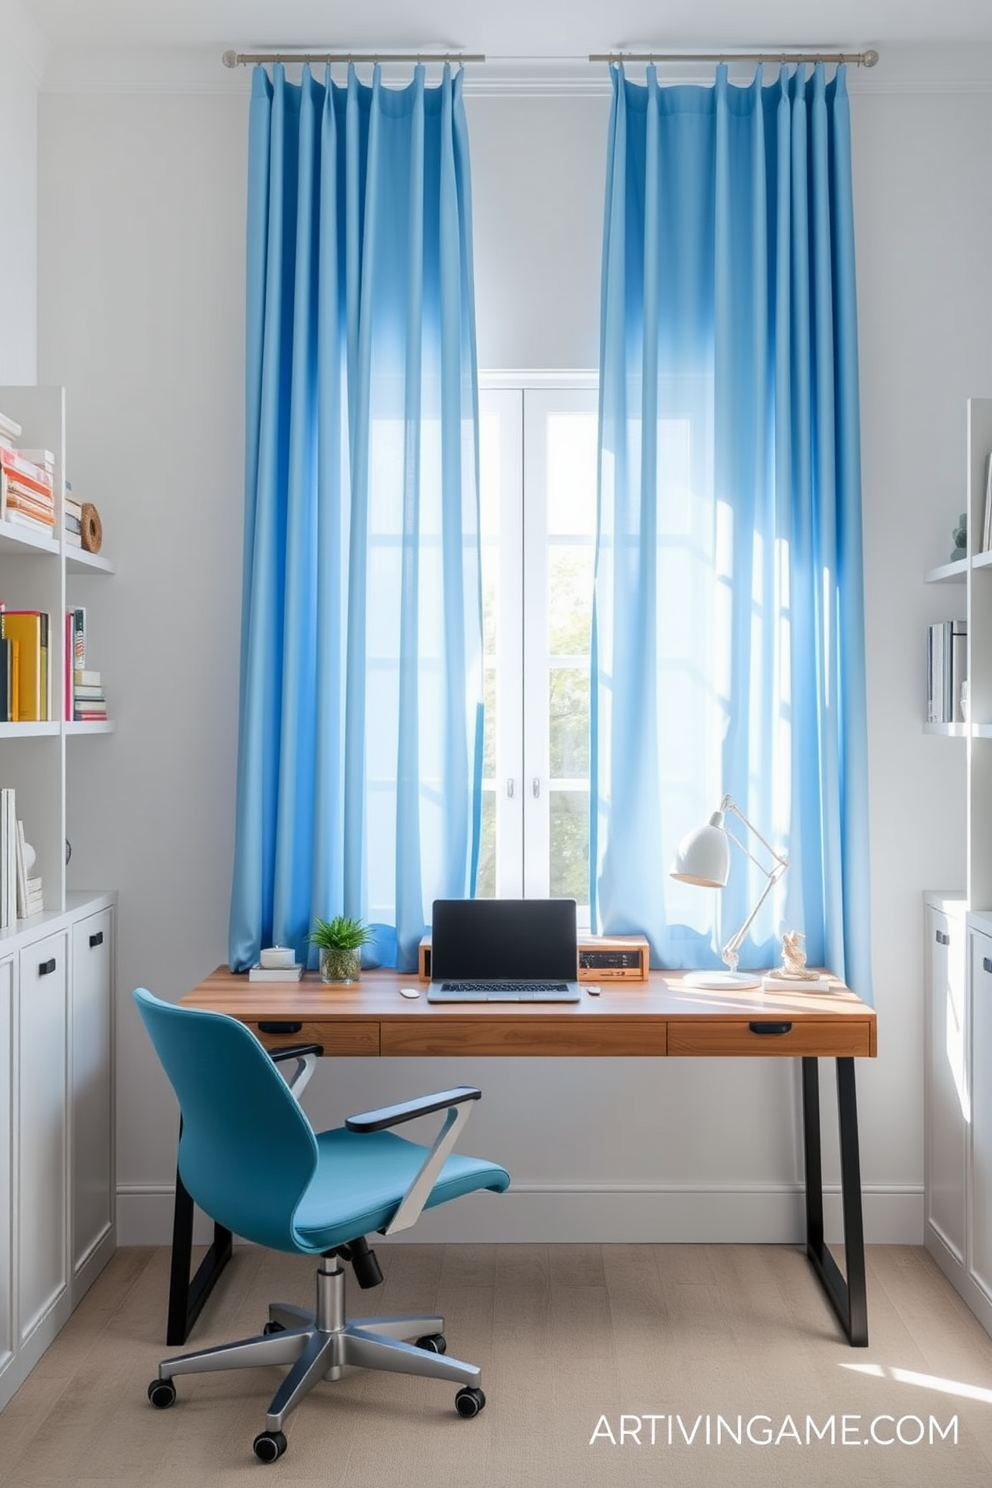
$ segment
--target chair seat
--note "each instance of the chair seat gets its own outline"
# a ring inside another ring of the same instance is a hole
[[[294,1216],[294,1230],[302,1249],[320,1253],[386,1227],[426,1157],[428,1148],[386,1131],[360,1134],[341,1128],[317,1134],[318,1166]],[[425,1209],[481,1189],[504,1192],[511,1180],[503,1166],[468,1156],[453,1154],[446,1160],[426,1202]]]

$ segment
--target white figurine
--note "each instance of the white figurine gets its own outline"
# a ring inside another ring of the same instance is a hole
[[[796,981],[818,980],[818,973],[806,967],[806,953],[804,947],[804,936],[801,932],[789,931],[782,935],[782,966],[770,972],[770,976]]]

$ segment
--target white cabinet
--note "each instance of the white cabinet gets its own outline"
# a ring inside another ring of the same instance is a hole
[[[6,1370],[10,1365],[14,1354],[13,1317],[13,1227],[14,1223],[12,1141],[13,1123],[13,1060],[12,1039],[14,978],[12,956],[0,960],[0,1383]]]
[[[992,926],[986,933],[972,926],[969,932],[971,956],[971,1079],[970,1166],[968,1275],[983,1299],[980,1314],[987,1327],[992,1326],[992,1078]]]
[[[927,895],[926,906],[925,1233],[925,1245],[937,1264],[988,1331],[992,1334],[992,1080],[992,917],[968,912],[964,896]]]
[[[71,1213],[70,1226],[72,1280],[76,1289],[114,1226],[115,1173],[114,1169],[113,988],[112,951],[113,943],[113,910],[107,908],[77,921],[72,927],[72,970],[70,1046]]]
[[[967,1062],[965,918],[964,897],[932,896],[925,908],[927,987],[926,1027],[925,1218],[929,1248],[945,1251],[949,1261],[962,1267],[965,1259],[966,1183],[966,1151],[970,1104]]]
[[[5,1405],[50,1344],[115,1249],[114,1042],[115,898],[108,893],[74,897],[62,915],[45,915],[41,926],[25,920],[0,963],[0,1410]]]
[[[18,1088],[15,1152],[16,1172],[15,1294],[17,1299],[17,1344],[23,1348],[37,1328],[63,1298],[68,1299],[67,1208],[68,1134],[66,1093],[68,1061],[68,939],[64,930],[25,946],[19,953],[19,986],[16,1049]]]

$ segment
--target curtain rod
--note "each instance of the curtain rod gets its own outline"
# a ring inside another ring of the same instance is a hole
[[[627,62],[645,63],[662,62],[685,63],[712,62],[726,63],[739,62],[775,62],[785,64],[818,63],[849,63],[873,68],[879,60],[878,50],[868,49],[862,52],[851,53],[835,52],[723,53],[714,52],[693,54],[670,52],[590,54],[588,61],[593,62],[622,63]]]
[[[407,54],[387,52],[369,53],[303,52],[240,53],[232,49],[224,51],[222,58],[224,66],[228,68],[257,63],[373,63],[392,62],[415,63],[439,62],[450,63],[485,62],[485,55],[454,52],[411,53]]]

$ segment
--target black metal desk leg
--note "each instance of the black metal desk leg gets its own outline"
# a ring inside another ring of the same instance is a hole
[[[194,1204],[177,1170],[166,1344],[173,1346],[185,1343],[192,1327],[222,1270],[231,1258],[233,1251],[232,1232],[218,1223],[214,1223],[214,1238],[194,1276],[190,1275],[192,1251]]]
[[[843,1276],[823,1239],[823,1199],[818,1070],[817,1057],[802,1058],[803,1113],[806,1187],[807,1255],[852,1347],[868,1346],[866,1279],[854,1060],[849,1057],[836,1058],[842,1200],[847,1277]]]

